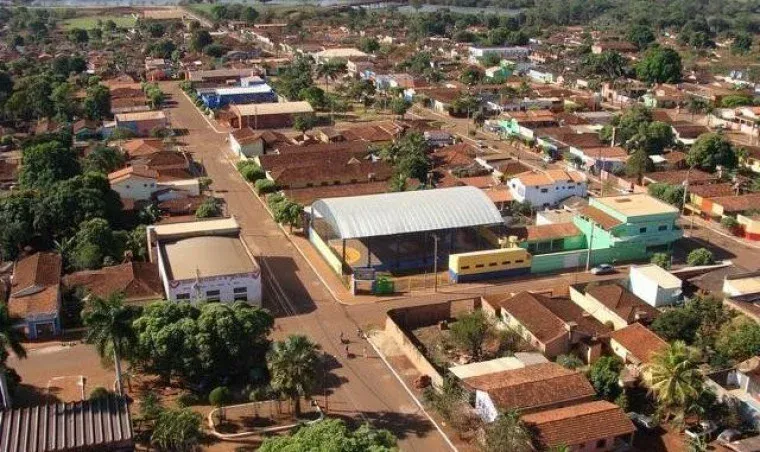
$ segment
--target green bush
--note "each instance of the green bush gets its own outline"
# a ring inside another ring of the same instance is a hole
[[[691,266],[695,266],[710,265],[714,263],[714,258],[713,253],[709,250],[705,248],[700,248],[692,251],[688,254],[687,259],[687,264]]]
[[[257,166],[245,166],[240,172],[244,179],[249,182],[255,182],[264,179],[266,175],[264,170]]]
[[[200,400],[196,395],[190,392],[183,392],[177,397],[176,402],[177,406],[181,408],[199,404]]]
[[[89,399],[90,398],[92,400],[101,399],[109,397],[111,394],[108,390],[103,387],[96,387],[91,391]]]
[[[210,393],[209,396],[209,402],[212,406],[219,407],[223,406],[227,404],[231,401],[231,393],[229,389],[225,386],[215,387]]]
[[[276,184],[272,181],[268,179],[260,179],[255,181],[254,186],[256,193],[260,195],[265,194],[276,192],[277,188]]]
[[[657,265],[664,269],[669,270],[671,267],[671,256],[667,253],[654,253],[651,258],[650,263]]]
[[[8,146],[13,144],[13,136],[11,135],[4,135],[0,140],[0,144],[4,146]]]
[[[728,216],[724,216],[726,217],[721,218],[720,223],[722,227],[732,232],[732,233],[736,231],[736,229],[740,226],[738,221],[734,217]]]

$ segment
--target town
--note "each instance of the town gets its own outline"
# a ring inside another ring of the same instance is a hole
[[[0,1],[0,449],[4,451],[398,451],[760,451],[760,52],[757,0],[477,0],[196,3],[153,5],[101,0],[73,6],[18,1]]]

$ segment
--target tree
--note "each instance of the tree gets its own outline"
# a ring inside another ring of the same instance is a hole
[[[213,39],[208,31],[203,29],[197,29],[191,33],[190,44],[190,49],[196,52],[200,52],[207,46],[213,43]]]
[[[648,25],[633,25],[628,31],[626,35],[627,40],[635,45],[639,50],[643,50],[656,40],[655,34]]]
[[[328,100],[325,94],[325,91],[320,88],[316,86],[311,86],[306,88],[299,93],[299,98],[306,101],[313,107],[319,110],[325,110],[328,106]]]
[[[636,105],[624,111],[621,115],[616,115],[613,119],[610,125],[605,126],[600,133],[600,139],[608,142],[612,142],[613,128],[615,132],[615,145],[620,145],[627,146],[628,141],[630,140],[641,130],[642,126],[646,127],[653,119],[651,110],[642,105]]]
[[[19,359],[26,358],[27,354],[22,342],[24,338],[23,334],[19,329],[15,328],[15,323],[16,319],[12,318],[9,312],[8,307],[5,303],[0,303],[0,354],[2,358],[3,365],[0,367],[5,370],[4,362],[9,350]]]
[[[73,85],[67,82],[63,82],[56,85],[51,94],[51,100],[53,103],[57,119],[61,121],[69,121],[73,116],[76,110],[75,93],[75,89]]]
[[[404,116],[411,106],[411,103],[403,98],[399,97],[391,100],[389,107],[392,113],[396,115],[400,118]]]
[[[151,443],[163,451],[178,451],[178,452],[195,450],[202,437],[201,426],[202,416],[188,408],[183,409],[172,409],[164,411],[160,414],[157,421],[151,437]]]
[[[673,185],[666,183],[652,183],[647,188],[648,194],[680,209],[683,205],[684,197],[684,185]]]
[[[343,421],[339,419],[326,419],[320,422],[303,426],[290,435],[266,437],[258,452],[331,452],[335,451],[346,452],[391,452],[396,451],[396,439],[389,431],[376,429],[367,424],[361,426],[352,432],[348,429]]]
[[[329,88],[330,82],[334,80],[339,76],[346,73],[347,69],[346,62],[342,60],[332,59],[317,66],[316,73],[317,77],[324,78],[326,82],[326,91],[329,92]]]
[[[94,345],[101,358],[106,359],[113,357],[117,380],[117,393],[123,394],[121,362],[133,348],[137,338],[131,325],[135,315],[134,309],[124,305],[122,294],[113,294],[107,298],[93,297],[89,299],[82,314],[82,320],[87,330],[85,340],[89,343]]]
[[[631,154],[625,164],[625,172],[627,176],[636,178],[638,184],[640,185],[644,174],[654,171],[654,164],[647,153],[642,149],[638,149]]]
[[[69,30],[68,35],[69,40],[76,44],[83,44],[88,42],[89,36],[86,30],[79,28],[73,28]]]
[[[274,219],[280,224],[285,224],[289,226],[291,234],[293,227],[297,227],[301,224],[301,220],[304,210],[303,206],[295,202],[283,198],[283,199],[278,202],[270,204],[274,214]]]
[[[573,354],[563,354],[556,357],[556,362],[566,368],[574,370],[579,368],[583,366],[583,361],[577,356]]]
[[[97,145],[94,149],[85,156],[82,163],[83,169],[87,171],[97,172],[107,174],[124,167],[126,160],[125,156],[119,149],[102,145]]]
[[[621,360],[615,356],[603,356],[594,363],[589,370],[588,377],[598,396],[606,400],[611,401],[615,400],[622,391],[620,384],[620,373],[623,368],[623,364]]]
[[[210,197],[203,201],[198,207],[196,211],[196,218],[206,218],[217,217],[221,215],[222,211],[220,203],[216,198]]]
[[[442,386],[439,388],[429,386],[423,390],[423,398],[426,404],[433,408],[446,422],[452,423],[456,423],[458,418],[463,417],[463,408],[467,408],[467,395],[465,391],[459,384],[455,377],[449,375],[444,377]]]
[[[681,340],[688,344],[693,343],[695,339],[701,323],[701,319],[696,311],[684,308],[673,308],[662,312],[651,325],[651,330],[668,342],[677,340]]]
[[[740,225],[736,218],[735,218],[731,216],[724,216],[720,221],[721,226],[731,232],[734,233]]]
[[[370,54],[374,54],[376,52],[380,49],[380,44],[376,39],[369,37],[365,36],[360,39],[359,44],[359,49],[363,52]]]
[[[753,105],[753,97],[748,95],[740,94],[731,94],[733,95],[728,95],[722,98],[720,103],[721,107],[726,108],[734,108],[742,106]]]
[[[584,71],[590,74],[600,76],[602,80],[609,81],[613,81],[625,75],[628,64],[628,60],[624,56],[617,52],[611,51],[606,51],[599,54],[590,54],[585,56],[581,61],[581,66]]]
[[[732,53],[737,54],[745,54],[750,52],[753,42],[752,36],[747,33],[740,33],[735,36],[734,40],[731,45],[731,49]]]
[[[672,146],[675,142],[671,126],[666,123],[658,121],[654,121],[644,125],[640,125],[638,130],[625,144],[628,149],[643,149],[649,154],[661,154],[665,148]]]
[[[519,413],[515,411],[511,411],[501,414],[492,422],[486,425],[485,430],[485,444],[484,451],[489,452],[499,452],[503,451],[518,452],[529,452],[533,450],[532,441],[532,436],[529,429],[521,422]]]
[[[471,313],[460,316],[457,321],[450,325],[450,337],[459,349],[468,354],[476,361],[480,360],[484,343],[489,336],[492,330],[492,325],[485,313],[481,310],[476,310]]]
[[[705,248],[697,248],[699,249],[692,250],[687,256],[686,260],[688,265],[693,266],[699,266],[710,265],[714,263],[714,258],[713,253],[709,250]]]
[[[80,170],[75,151],[57,141],[52,141],[46,143],[29,146],[22,150],[22,163],[19,175],[19,181],[22,188],[29,189],[45,189],[55,183],[72,177],[78,174]]]
[[[126,234],[122,231],[114,232],[104,218],[92,218],[81,223],[78,230],[74,236],[73,249],[68,259],[75,268],[80,270],[101,268],[108,259],[113,263],[122,261],[127,239]]]
[[[703,376],[699,370],[697,361],[692,350],[682,341],[675,341],[664,348],[654,353],[645,373],[645,377],[651,392],[655,395],[659,408],[666,416],[673,415],[676,421],[682,420],[690,406],[696,402],[703,390]]]
[[[754,321],[742,315],[736,317],[722,327],[718,333],[715,345],[718,353],[732,360],[739,362],[760,354],[760,325]]]
[[[304,134],[315,126],[317,122],[317,118],[314,114],[308,113],[310,114],[299,114],[294,116],[293,123],[293,128],[299,131]]]
[[[208,56],[215,58],[219,58],[225,55],[228,49],[220,44],[213,43],[208,45],[203,48],[203,53]]]
[[[288,65],[280,69],[277,80],[274,85],[278,93],[291,100],[300,100],[299,94],[305,89],[313,85],[312,72],[312,68],[310,60],[306,57],[298,57]]]
[[[671,267],[671,255],[668,253],[662,252],[660,253],[655,253],[651,256],[650,262],[668,271]]]
[[[469,86],[473,86],[478,84],[484,79],[485,75],[484,71],[480,68],[476,66],[469,66],[465,68],[460,76],[460,81],[464,84]]]
[[[255,23],[259,16],[258,11],[252,7],[246,6],[242,11],[241,16],[240,14],[240,19],[244,21],[246,24],[251,25]]]
[[[316,384],[316,373],[319,362],[318,345],[310,341],[305,335],[291,335],[284,341],[279,341],[274,343],[268,355],[268,365],[271,376],[271,384],[273,388],[290,398],[294,406],[295,415],[300,416],[301,410],[300,401],[301,397],[308,397],[312,392]]]
[[[111,105],[110,91],[105,85],[97,84],[87,88],[86,95],[82,105],[83,113],[87,119],[105,119],[110,115]]]
[[[646,52],[636,67],[637,76],[641,80],[648,83],[677,83],[681,80],[682,74],[682,64],[680,55],[674,49],[663,47],[653,47]]]

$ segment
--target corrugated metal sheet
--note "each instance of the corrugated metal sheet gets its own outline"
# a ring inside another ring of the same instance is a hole
[[[51,452],[99,450],[133,450],[133,432],[127,404],[124,397],[113,397],[70,403],[61,403],[0,411],[0,452]]]
[[[345,239],[369,237],[499,224],[503,221],[498,209],[483,191],[474,187],[456,187],[450,188],[404,192],[352,197],[334,198],[319,200],[312,204],[312,211],[315,216],[321,217],[331,225],[338,238]]]

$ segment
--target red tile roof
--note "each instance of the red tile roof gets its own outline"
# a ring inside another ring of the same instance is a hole
[[[25,318],[30,315],[49,314],[56,313],[58,309],[62,263],[61,256],[55,253],[40,252],[19,260],[15,265],[10,292],[11,296],[8,305],[10,314],[14,317]]]
[[[621,345],[637,360],[642,363],[649,363],[653,355],[667,346],[667,343],[653,332],[639,323],[634,323],[626,327],[610,333],[610,338],[613,339]]]
[[[715,205],[719,205],[723,207],[724,213],[734,213],[743,212],[748,210],[755,209],[760,205],[760,193],[759,193],[717,197],[711,198],[711,202]]]
[[[68,287],[84,287],[90,294],[100,297],[107,297],[115,293],[122,293],[127,301],[163,299],[164,295],[162,283],[159,274],[157,264],[144,262],[130,262],[105,268],[98,270],[76,272],[63,278],[64,285]]]
[[[564,321],[556,315],[542,303],[542,299],[547,298],[541,295],[523,291],[513,295],[490,295],[483,298],[487,303],[495,307],[499,307],[513,317],[534,336],[540,341],[545,344],[569,333]]]
[[[605,401],[595,401],[586,403],[529,414],[522,416],[522,421],[537,432],[537,440],[542,448],[551,448],[561,446],[578,446],[591,443],[603,439],[633,434],[635,430],[634,425],[625,413],[615,404]]]
[[[572,223],[556,223],[558,224],[535,225],[516,228],[511,228],[508,235],[515,235],[520,239],[530,241],[537,241],[550,240],[578,236],[582,232]]]
[[[501,410],[535,410],[560,404],[589,400],[594,397],[595,392],[588,380],[582,373],[567,369],[558,364],[552,362],[530,365],[523,368],[504,371],[463,379],[463,383],[471,388],[487,392],[497,407]]]
[[[132,158],[145,155],[149,155],[161,151],[165,150],[165,146],[162,140],[158,139],[135,139],[124,142],[120,148]]]
[[[150,169],[145,166],[131,166],[108,174],[109,183],[114,184],[133,176],[154,179],[158,179],[158,172],[154,170]]]
[[[586,294],[592,297],[605,306],[625,321],[630,324],[639,320],[646,321],[652,321],[659,315],[659,311],[639,298],[629,291],[617,284],[602,284],[598,285],[590,284],[586,286]]]

